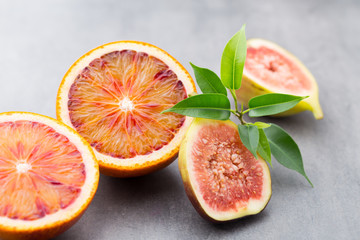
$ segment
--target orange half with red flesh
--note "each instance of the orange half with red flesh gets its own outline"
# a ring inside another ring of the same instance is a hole
[[[160,114],[164,110],[171,107],[195,91],[195,85],[187,71],[173,58],[164,51],[152,45],[146,43],[125,41],[106,44],[91,51],[76,61],[65,76],[58,92],[57,107],[57,115],[60,120],[73,128],[90,143],[94,150],[100,165],[101,171],[108,175],[120,177],[130,177],[144,175],[166,166],[176,158],[180,143],[192,119],[175,113]]]
[[[97,188],[99,176],[98,165],[89,144],[71,129],[58,121],[41,115],[29,113],[14,113],[0,113],[0,239],[47,239],[63,232],[79,219],[91,201]]]

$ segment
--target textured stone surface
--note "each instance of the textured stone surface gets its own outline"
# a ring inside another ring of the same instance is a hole
[[[189,69],[189,61],[212,69],[218,73],[221,54],[226,42],[243,24],[247,23],[247,36],[265,38],[281,44],[301,59],[319,81],[320,99],[325,116],[322,121],[315,121],[309,112],[283,119],[270,119],[288,130],[298,143],[302,151],[306,170],[315,187],[311,188],[303,177],[275,163],[271,170],[273,183],[273,195],[265,211],[258,215],[228,224],[215,225],[204,220],[197,214],[186,197],[176,163],[158,173],[135,179],[117,179],[101,176],[99,189],[92,204],[82,219],[71,229],[57,238],[58,240],[97,239],[111,240],[120,239],[349,239],[358,239],[360,235],[359,221],[360,217],[360,137],[360,117],[358,92],[360,88],[360,5],[359,1],[265,1],[193,1],[189,0],[175,1],[157,0],[145,1],[44,1],[0,1],[0,111],[31,111],[55,117],[55,104],[57,89],[63,76],[71,64],[87,51],[103,43],[126,39],[146,41],[165,49]]]

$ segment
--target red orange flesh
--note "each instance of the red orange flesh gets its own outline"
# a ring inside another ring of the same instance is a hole
[[[72,124],[76,129],[98,152],[118,158],[131,158],[137,155],[146,155],[161,148],[170,142],[184,121],[185,117],[175,113],[161,114],[162,111],[172,106],[186,97],[186,92],[182,83],[168,66],[160,60],[145,53],[126,50],[107,53],[100,58],[94,59],[76,78],[70,89],[68,107]]]
[[[56,132],[52,128],[41,123],[29,121],[17,121],[13,122],[6,122],[0,123],[0,183],[1,187],[0,192],[0,216],[5,216],[12,219],[33,220],[41,218],[48,214],[51,214],[67,207],[78,197],[85,179],[85,170],[81,155],[75,146],[64,136]]]

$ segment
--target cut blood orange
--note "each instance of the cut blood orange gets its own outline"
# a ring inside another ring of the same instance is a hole
[[[160,114],[162,111],[174,105],[196,90],[194,82],[186,70],[172,57],[164,51],[152,45],[146,43],[126,41],[121,41],[107,44],[94,49],[75,62],[66,74],[59,89],[57,101],[57,115],[60,120],[72,127],[90,143],[94,150],[100,166],[102,173],[113,176],[122,177],[128,177],[144,175],[168,165],[176,158],[180,143],[192,119],[175,113]]]
[[[310,96],[303,100],[293,108],[283,113],[276,116],[285,116],[295,114],[302,111],[309,110],[313,112],[315,118],[319,119],[323,118],[323,113],[319,103],[318,94],[318,87],[315,79],[308,69],[295,56],[276,44],[263,39],[251,39],[247,41],[247,54],[244,68],[242,85],[240,89],[236,92],[238,99],[246,105],[252,97],[268,93],[276,92],[301,96]]]
[[[67,229],[78,220],[90,203],[96,191],[99,178],[98,165],[94,155],[88,143],[69,127],[51,118],[31,113],[13,113],[0,113],[0,239],[46,239],[56,236]]]

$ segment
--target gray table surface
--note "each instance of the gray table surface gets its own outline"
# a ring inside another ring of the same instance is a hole
[[[320,90],[320,99],[325,116],[323,120],[315,121],[310,112],[283,119],[266,119],[277,123],[290,132],[301,148],[306,171],[316,188],[311,188],[302,176],[275,163],[271,170],[273,193],[270,203],[261,214],[231,223],[216,225],[203,220],[192,207],[185,194],[176,161],[165,169],[150,175],[133,179],[119,179],[101,176],[98,192],[88,210],[78,223],[56,240],[71,239],[237,239],[360,239],[360,149],[359,145],[360,121],[359,101],[360,79],[360,1],[354,1],[234,1],[169,1],[165,0],[141,1],[81,1],[69,0],[45,1],[33,0],[29,1],[0,1],[0,111],[30,111],[55,117],[55,104],[57,89],[64,74],[72,63],[83,54],[98,45],[113,41],[126,39],[145,41],[165,49],[189,69],[189,61],[212,69],[218,73],[221,54],[226,42],[243,24],[247,23],[247,36],[266,38],[283,46],[299,57],[317,78]]]

